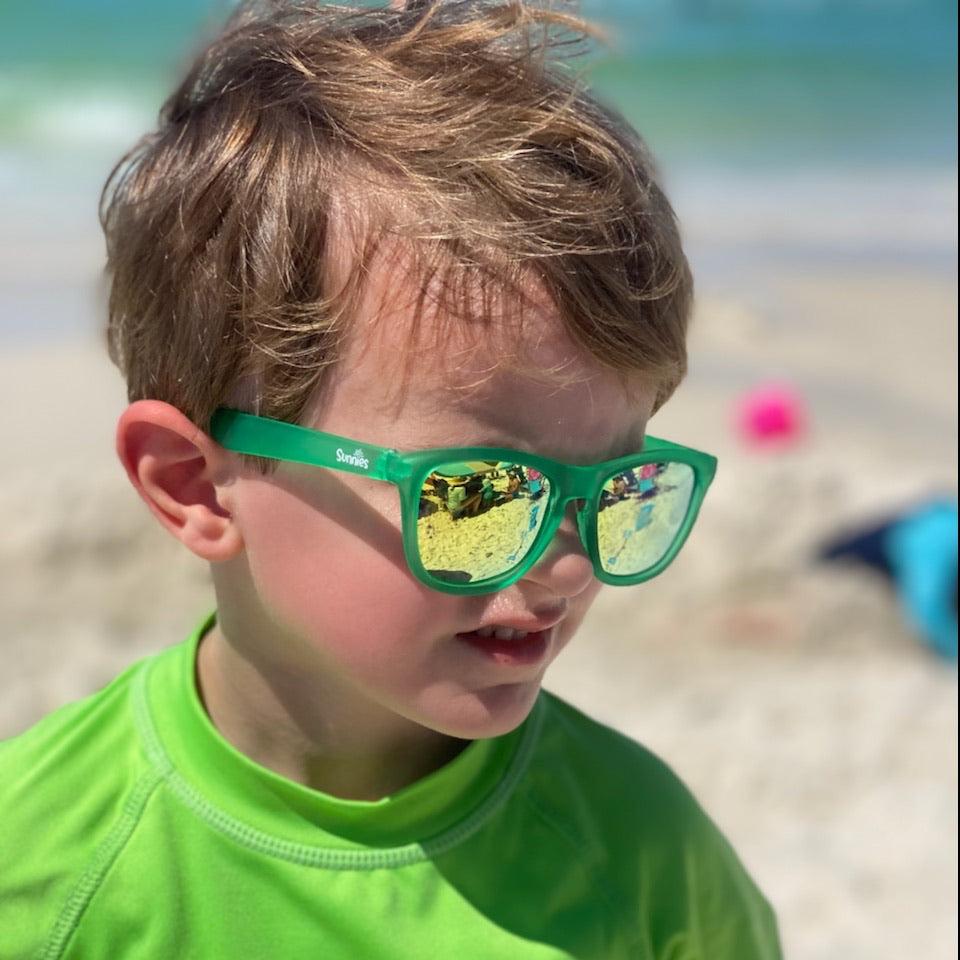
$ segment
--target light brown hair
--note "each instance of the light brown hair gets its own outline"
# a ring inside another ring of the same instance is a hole
[[[516,0],[444,0],[380,9],[335,7],[297,0],[243,3],[220,35],[204,49],[161,111],[158,125],[118,162],[102,191],[101,220],[107,241],[110,294],[106,337],[110,357],[126,377],[129,399],[153,398],[171,403],[205,431],[216,407],[227,404],[298,423],[348,331],[366,270],[385,240],[401,238],[413,256],[424,297],[439,287],[450,325],[490,320],[490,291],[509,291],[522,300],[530,275],[556,306],[572,342],[610,371],[656,378],[660,406],[686,373],[685,335],[692,302],[692,281],[673,211],[655,179],[654,166],[641,139],[618,114],[590,97],[561,53],[582,44],[593,28],[578,17]],[[358,240],[343,282],[332,283],[331,238],[345,233],[344,217]],[[478,285],[485,293],[479,310],[471,293]]]

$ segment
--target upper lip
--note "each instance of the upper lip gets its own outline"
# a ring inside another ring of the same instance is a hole
[[[509,616],[483,623],[473,628],[474,631],[488,627],[507,627],[519,631],[530,633],[548,630],[563,620],[567,612],[551,617],[538,617],[531,615],[523,615]]]

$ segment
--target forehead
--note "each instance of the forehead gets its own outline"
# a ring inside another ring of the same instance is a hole
[[[568,336],[554,306],[534,288],[520,296],[494,290],[484,303],[481,291],[460,309],[452,311],[435,284],[423,293],[400,257],[383,260],[363,293],[338,363],[330,372],[307,422],[318,428],[380,445],[409,450],[445,446],[503,446],[525,449],[568,462],[596,463],[640,448],[657,387],[635,376],[629,384],[596,363]]]

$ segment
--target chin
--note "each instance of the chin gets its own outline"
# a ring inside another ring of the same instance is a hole
[[[520,683],[502,684],[472,692],[467,703],[458,703],[456,713],[449,716],[448,722],[430,724],[437,730],[449,736],[469,740],[493,738],[507,734],[524,722],[535,704],[540,688],[539,679]]]

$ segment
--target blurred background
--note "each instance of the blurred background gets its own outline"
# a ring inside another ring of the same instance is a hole
[[[675,566],[651,584],[603,593],[578,637],[548,674],[547,686],[654,749],[680,773],[731,840],[777,910],[787,956],[799,960],[876,960],[957,956],[956,498],[957,480],[957,64],[955,3],[934,0],[587,0],[582,11],[609,27],[614,43],[592,59],[591,82],[646,136],[681,222],[698,289],[688,380],[652,423],[650,431],[718,454],[721,466],[697,527]],[[213,603],[208,570],[156,525],[125,479],[111,445],[126,391],[101,342],[103,245],[95,213],[99,190],[114,161],[149,126],[188,53],[231,7],[225,0],[172,0],[156,5],[97,0],[0,5],[0,393],[3,537],[0,543],[0,738],[16,734],[56,707],[99,688],[134,659],[182,639]]]

